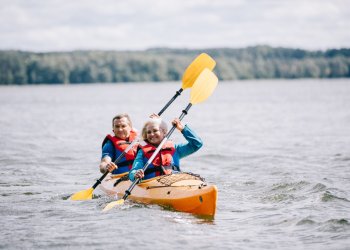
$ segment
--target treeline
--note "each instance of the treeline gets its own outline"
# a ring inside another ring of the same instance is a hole
[[[231,49],[227,48],[199,50],[175,49],[158,48],[141,51],[84,51],[62,52],[38,53],[18,51],[0,51],[0,84],[55,84],[109,82],[123,82],[176,81],[180,80],[185,69],[188,65],[198,54],[205,52],[212,56],[217,62],[216,73],[221,80],[279,78],[327,78],[350,77],[350,49],[333,49],[325,51],[310,51],[298,49],[280,48],[274,48],[267,46],[257,46],[240,49]]]

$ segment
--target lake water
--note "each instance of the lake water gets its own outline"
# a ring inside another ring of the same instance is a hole
[[[350,243],[350,79],[333,80],[277,80],[221,82],[212,96],[206,101],[193,107],[183,121],[192,127],[204,141],[204,147],[197,153],[182,160],[182,170],[197,173],[206,178],[208,183],[217,185],[219,192],[216,217],[210,220],[183,213],[166,210],[156,205],[145,206],[128,201],[124,205],[104,214],[100,211],[110,200],[99,190],[94,191],[95,199],[88,201],[71,201],[66,199],[73,193],[89,188],[100,175],[98,168],[102,141],[105,135],[111,131],[111,119],[115,114],[125,112],[130,114],[136,128],[140,129],[150,113],[158,112],[180,87],[181,83],[104,84],[57,86],[0,86],[0,211],[1,219],[0,248],[9,249],[239,249],[349,249]],[[169,122],[180,115],[190,100],[190,90],[186,90],[164,114],[164,119]],[[177,131],[171,136],[176,142],[184,141]]]

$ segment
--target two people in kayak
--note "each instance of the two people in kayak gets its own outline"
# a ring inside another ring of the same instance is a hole
[[[127,156],[120,160],[117,166],[112,162],[122,153],[119,144],[129,145],[133,139],[135,131],[132,127],[130,118],[119,115],[113,118],[113,130],[115,139],[110,135],[105,139],[102,151],[102,159],[100,165],[101,172],[109,171],[115,174],[125,173],[129,171],[129,177],[131,181],[137,178],[147,179],[158,176],[171,173],[175,171],[180,171],[180,159],[189,155],[199,150],[204,145],[202,141],[188,125],[184,126],[177,117],[171,122],[183,135],[187,142],[175,144],[171,141],[166,141],[159,152],[144,173],[142,169],[147,162],[151,157],[168,132],[167,124],[156,115],[154,113],[149,120],[144,125],[142,131],[142,136],[143,142],[131,149],[133,151]],[[133,165],[129,164],[133,159]],[[118,141],[115,143],[111,140]],[[125,163],[128,163],[127,168]],[[114,153],[113,150],[112,145],[114,148]]]

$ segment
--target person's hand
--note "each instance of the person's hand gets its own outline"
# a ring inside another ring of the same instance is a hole
[[[154,119],[155,118],[159,118],[161,117],[157,114],[154,113],[150,115],[150,118]]]
[[[172,122],[173,125],[177,127],[176,128],[180,131],[181,131],[185,128],[184,127],[179,119],[180,118],[175,118]]]
[[[135,180],[137,178],[142,179],[144,176],[144,171],[141,169],[140,169],[136,171],[134,177],[135,175]]]
[[[106,165],[106,169],[108,172],[112,172],[114,170],[118,168],[116,164],[113,162],[111,162]]]

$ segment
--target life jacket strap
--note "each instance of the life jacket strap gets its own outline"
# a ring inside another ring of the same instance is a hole
[[[119,162],[121,163],[116,163],[118,167],[121,167],[128,166],[133,163],[133,160],[126,160],[128,161]]]
[[[172,148],[163,148],[165,149],[160,149],[160,152],[165,151],[172,151]],[[153,150],[149,150],[148,153],[152,153],[152,154],[157,150],[155,149],[151,149]]]
[[[177,166],[173,165],[168,165],[170,166],[160,166],[155,168],[147,169],[146,170],[144,174],[146,175],[149,174],[160,171],[164,176],[165,173],[166,175],[165,170],[172,170],[179,171],[179,168]]]
[[[126,142],[119,142],[118,145],[123,145],[127,144],[130,145],[132,143],[128,141],[124,141]]]

